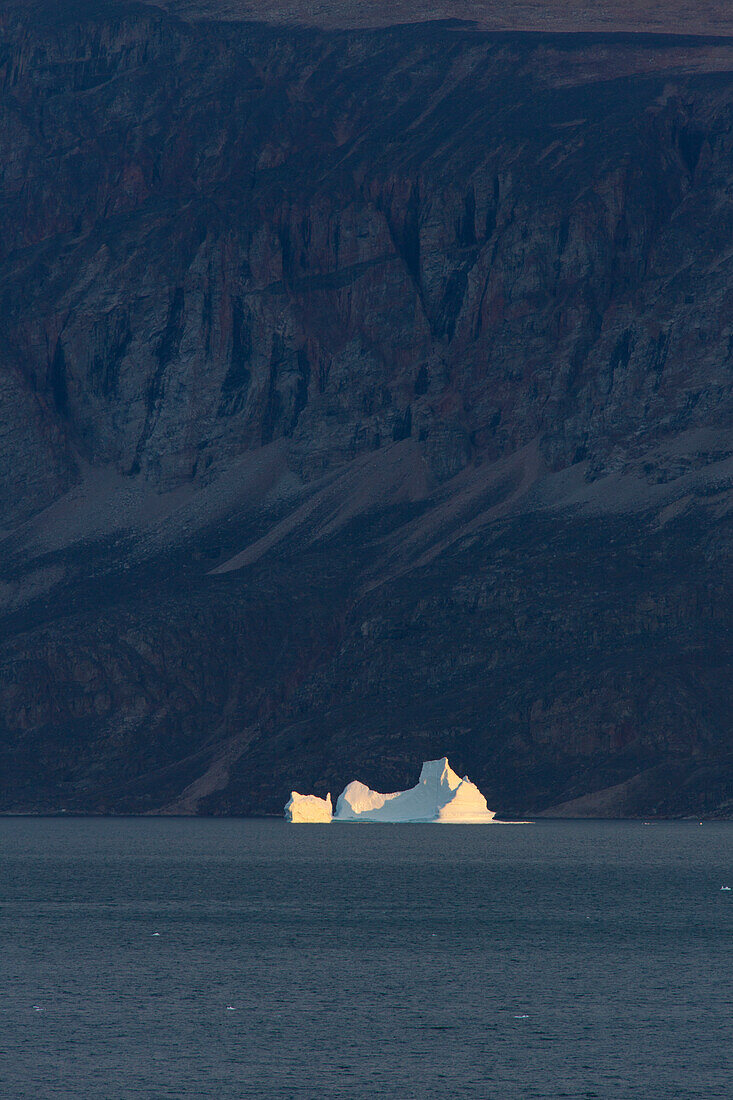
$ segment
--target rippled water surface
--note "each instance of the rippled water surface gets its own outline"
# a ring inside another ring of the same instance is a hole
[[[638,1100],[733,1096],[733,890],[733,828],[732,824],[544,823],[531,826],[289,826],[278,820],[0,819],[0,1094],[13,1100],[149,1098],[479,1098],[626,1097]]]

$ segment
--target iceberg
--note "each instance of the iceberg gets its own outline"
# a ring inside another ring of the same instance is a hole
[[[302,795],[292,790],[290,799],[285,807],[285,814],[286,820],[292,823],[330,823],[333,815],[331,797],[330,792],[325,800],[314,795]]]
[[[477,787],[466,776],[462,779],[452,770],[446,757],[436,760],[423,762],[418,784],[411,789],[384,794],[373,790],[359,781],[351,781],[338,798],[335,813],[332,813],[331,795],[324,799],[311,795],[301,795],[293,791],[285,809],[285,817],[291,823],[326,822],[441,823],[481,824],[494,822],[495,813],[487,808],[486,800]]]
[[[350,782],[337,800],[334,820],[346,822],[359,821],[392,823],[403,822],[474,823],[490,823],[496,814],[487,808],[486,800],[477,787],[466,776],[462,779],[452,770],[446,757],[437,760],[423,762],[418,784],[409,790],[384,794],[374,791],[359,781]]]

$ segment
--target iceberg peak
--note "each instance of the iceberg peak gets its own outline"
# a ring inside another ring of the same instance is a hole
[[[455,791],[462,782],[467,780],[467,776],[463,780],[454,772],[449,763],[447,757],[437,760],[423,762],[418,783],[431,789],[435,787],[436,791],[447,790]]]

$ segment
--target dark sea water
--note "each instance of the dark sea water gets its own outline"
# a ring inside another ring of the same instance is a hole
[[[546,823],[529,826],[289,826],[277,820],[0,819],[0,1094],[3,1100],[101,1098],[444,1098],[707,1098],[733,1096],[733,893],[720,890],[733,882],[733,824]]]

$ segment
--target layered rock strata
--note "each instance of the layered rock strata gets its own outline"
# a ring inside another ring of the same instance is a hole
[[[398,790],[409,782],[409,760],[448,751],[504,813],[729,814],[732,805],[730,511],[733,338],[729,262],[733,222],[733,45],[726,39],[489,34],[458,24],[330,31],[181,17],[149,6],[89,4],[75,15],[50,4],[7,4],[0,16],[0,321],[0,808],[274,813],[301,779],[320,794],[343,787],[348,769]]]

